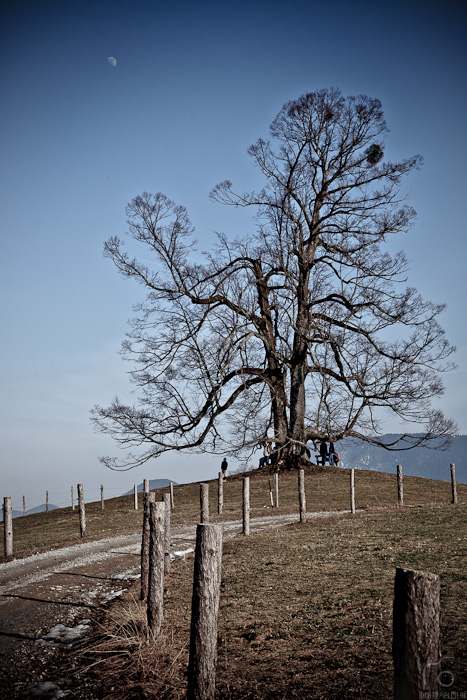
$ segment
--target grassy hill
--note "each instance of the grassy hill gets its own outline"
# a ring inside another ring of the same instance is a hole
[[[15,557],[80,542],[78,507],[73,511],[72,506],[14,519],[13,532]],[[86,504],[87,541],[115,535],[138,532],[142,525],[142,497],[139,498],[139,510],[134,510],[134,496],[132,494],[106,500],[102,511],[100,501]],[[307,511],[318,511],[345,510],[349,508],[349,471],[336,468],[322,468],[310,467],[305,474]],[[273,476],[266,470],[248,472],[251,482],[250,488],[251,518],[262,515],[298,512],[298,497],[297,474],[293,472],[279,474],[279,508],[270,508],[270,488]],[[355,474],[356,502],[357,509],[390,508],[397,506],[397,494],[396,479],[394,475],[359,469]],[[451,482],[404,476],[404,504],[408,506],[449,504],[451,499]],[[210,482],[210,500],[211,518],[213,522],[242,517],[242,475],[228,476],[224,486],[224,505],[222,517],[217,515],[217,480]],[[172,524],[198,522],[200,506],[199,493],[199,483],[174,485],[174,510],[172,514]],[[467,502],[467,485],[458,484],[459,502]],[[162,499],[162,494],[169,491],[167,487],[155,490],[157,500]]]
[[[392,475],[369,471],[356,471],[357,515],[332,515],[225,541],[223,552],[223,578],[219,619],[217,693],[218,700],[301,698],[305,700],[392,698],[392,605],[395,567],[400,566],[433,572],[441,577],[443,633],[443,654],[456,683],[448,690],[460,693],[467,688],[465,639],[467,635],[467,587],[464,573],[467,548],[467,486],[459,485],[459,505],[451,506],[450,483],[414,477],[404,478],[405,507],[397,507],[396,478]],[[144,606],[138,601],[139,582],[111,607],[74,658],[76,685],[87,689],[82,697],[89,697],[90,687],[97,689],[93,696],[110,700],[181,699],[185,693],[193,571],[191,560],[175,562],[165,582],[164,635],[158,646],[146,638]],[[78,514],[69,508],[14,521],[16,547],[23,552],[79,541]],[[97,503],[86,506],[89,538],[139,530],[143,512],[133,510],[133,495],[106,501],[104,512]],[[322,470],[306,473],[307,511],[347,509],[349,501],[349,473],[344,470]],[[258,471],[250,473],[252,516],[284,512],[298,512],[296,473],[279,475],[279,508],[269,508],[269,475]],[[228,478],[224,488],[224,515],[217,516],[217,482],[210,483],[212,521],[241,517],[242,480],[240,475]],[[172,523],[197,522],[199,512],[199,483],[175,486]]]

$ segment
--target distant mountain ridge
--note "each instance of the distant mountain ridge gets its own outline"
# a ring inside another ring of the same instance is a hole
[[[34,507],[30,509],[26,510],[26,515],[34,514],[47,511],[45,502],[44,504]],[[12,509],[12,518],[23,516],[23,511]],[[59,507],[49,503],[48,508],[49,511],[55,510],[59,508]],[[3,513],[2,511],[0,522],[3,522]]]
[[[173,480],[163,479],[155,479],[153,480],[149,480],[149,488],[151,491],[154,490],[168,487],[172,482],[174,486],[179,484]],[[144,487],[144,483],[137,484],[137,492],[142,494]],[[127,496],[131,495],[135,492],[132,488],[131,490],[121,495]]]
[[[164,488],[169,486],[172,480],[165,479],[155,479],[149,481],[149,486],[150,490],[154,490]],[[46,511],[46,503],[32,508],[26,511],[26,515],[44,512]],[[23,517],[23,511],[12,509],[12,518]],[[137,485],[137,492],[142,494],[144,486],[142,482],[141,484]],[[60,507],[49,503],[48,508],[49,511],[55,510]],[[134,490],[132,489],[121,495],[128,496],[133,494]],[[0,510],[0,522],[3,522],[3,512]],[[178,482],[172,481],[173,485],[178,485]]]
[[[347,438],[335,444],[335,448],[341,460],[339,466],[346,468],[367,469],[389,473],[396,473],[396,466],[401,463],[404,474],[446,481],[450,481],[450,464],[454,463],[456,467],[456,478],[459,483],[467,484],[467,434],[454,437],[451,446],[448,450],[436,450],[419,447],[408,450],[389,451],[383,448],[360,441]],[[402,434],[385,434],[381,439],[387,444],[396,440]]]

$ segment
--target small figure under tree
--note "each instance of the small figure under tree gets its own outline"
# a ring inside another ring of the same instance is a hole
[[[226,452],[247,458],[270,430],[276,468],[306,465],[306,441],[356,437],[395,450],[449,438],[456,426],[439,411],[430,409],[430,401],[444,392],[439,373],[451,367],[447,361],[453,350],[436,318],[444,307],[423,300],[415,289],[403,286],[408,265],[403,252],[393,256],[383,247],[389,237],[409,229],[416,214],[399,192],[402,177],[421,166],[419,155],[397,162],[384,160],[386,125],[379,100],[364,96],[344,98],[336,88],[309,93],[285,104],[270,126],[271,141],[258,140],[248,151],[265,178],[261,191],[238,195],[229,181],[221,182],[210,195],[215,202],[255,209],[256,232],[233,240],[219,234],[217,245],[202,264],[189,262],[195,238],[186,210],[160,193],[136,196],[127,207],[129,236],[145,246],[144,258],[152,254],[160,272],[153,272],[140,259],[129,257],[120,238],[112,237],[104,248],[123,276],[139,280],[148,293],[123,347],[126,356],[136,363],[131,378],[142,394],[134,407],[115,401],[107,408],[94,407],[93,419],[98,429],[113,436],[121,446],[146,446],[144,453],[130,454],[121,463],[107,456],[101,460],[112,468],[136,466],[169,450]],[[390,446],[379,441],[381,410],[419,427],[416,437],[408,433]]]

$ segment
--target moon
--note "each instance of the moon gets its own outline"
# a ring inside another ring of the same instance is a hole
[[[113,67],[114,67],[117,65],[117,61],[115,57],[109,56],[107,59],[108,63]]]

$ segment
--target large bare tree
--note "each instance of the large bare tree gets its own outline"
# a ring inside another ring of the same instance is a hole
[[[306,457],[306,443],[328,437],[337,440],[350,436],[379,443],[382,411],[419,426],[417,437],[407,434],[388,448],[410,447],[448,436],[456,429],[452,421],[430,407],[430,400],[443,392],[440,373],[450,368],[448,359],[453,350],[437,320],[443,307],[423,300],[413,288],[404,286],[408,263],[403,253],[392,256],[384,247],[388,238],[411,227],[415,213],[400,194],[401,178],[422,164],[419,155],[396,163],[384,158],[387,129],[379,100],[363,96],[344,98],[336,88],[310,93],[285,104],[270,127],[271,141],[259,140],[248,150],[265,179],[262,191],[238,195],[229,181],[221,182],[210,195],[214,202],[255,209],[255,233],[231,241],[222,234],[203,264],[191,262],[194,232],[185,210],[161,194],[144,193],[131,201],[127,208],[129,235],[148,249],[161,271],[156,273],[125,251],[124,243],[115,236],[106,243],[105,251],[125,277],[137,279],[147,290],[146,302],[140,303],[123,351],[136,362],[132,377],[141,394],[135,406],[124,405],[116,399],[108,408],[94,407],[93,420],[99,430],[111,434],[121,446],[130,448],[125,460],[102,458],[111,467],[131,467],[169,450],[228,452],[247,455],[266,439],[272,446],[279,466],[299,466]]]

